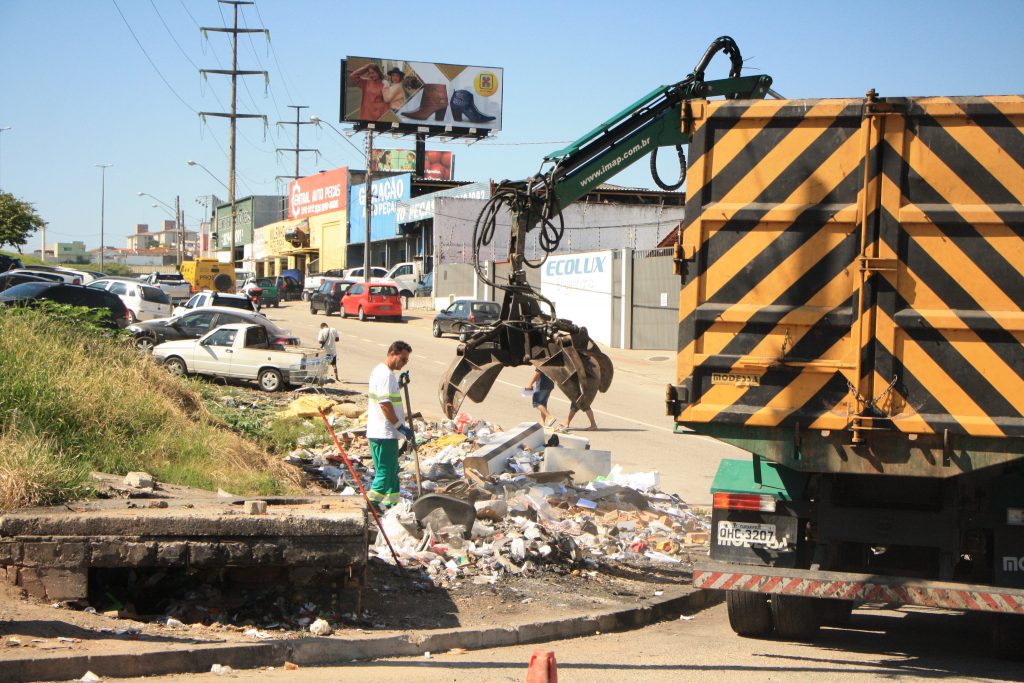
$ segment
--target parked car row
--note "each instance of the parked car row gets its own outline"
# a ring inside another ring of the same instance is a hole
[[[310,311],[313,315],[322,310],[326,316],[336,312],[344,318],[355,316],[364,321],[370,317],[400,321],[402,317],[402,301],[397,284],[388,282],[366,281],[347,279],[328,279],[323,282],[319,288],[310,295]]]
[[[132,333],[133,342],[138,349],[150,353],[155,346],[171,341],[190,340],[197,339],[225,324],[249,324],[262,326],[266,331],[272,343],[284,346],[300,346],[300,339],[280,328],[261,314],[236,308],[215,305],[199,308],[173,317],[137,323],[129,326],[128,331]]]
[[[127,316],[130,323],[142,320],[147,320],[169,316],[171,312],[171,302],[166,292],[156,287],[150,286],[128,278],[111,278],[97,279],[89,284],[88,288],[104,290],[118,296],[127,308]]]
[[[0,292],[0,306],[20,305],[31,306],[41,301],[46,301],[107,311],[109,315],[102,325],[113,329],[124,328],[129,324],[128,310],[119,296],[101,289],[90,288],[79,284],[70,284],[62,282],[41,281],[18,284]]]

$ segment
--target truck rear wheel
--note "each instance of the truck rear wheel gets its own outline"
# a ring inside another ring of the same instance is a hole
[[[1024,616],[1012,614],[993,614],[992,619],[991,641],[993,654],[1001,658],[1015,660],[1024,659]]]
[[[831,626],[846,626],[851,620],[854,603],[852,601],[835,599],[820,599],[819,602],[821,624]]]
[[[772,611],[766,594],[743,591],[727,591],[726,596],[727,608],[730,626],[737,635],[749,637],[759,637],[769,635],[772,630]]]
[[[815,638],[820,628],[820,615],[819,606],[816,599],[802,596],[782,595],[773,595],[771,599],[771,611],[776,631],[779,636],[784,639],[802,641],[808,641]]]

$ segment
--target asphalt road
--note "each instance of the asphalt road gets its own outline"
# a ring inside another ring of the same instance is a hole
[[[983,614],[966,615],[936,610],[907,610],[863,609],[856,611],[848,628],[824,628],[817,642],[811,644],[740,638],[730,631],[724,604],[686,618],[661,623],[639,630],[546,643],[466,652],[462,654],[431,653],[431,657],[399,658],[287,671],[283,670],[235,671],[235,680],[372,682],[397,679],[405,683],[462,681],[525,681],[530,654],[539,648],[555,651],[561,683],[598,683],[641,680],[647,683],[686,681],[744,682],[755,681],[857,682],[884,679],[919,681],[936,679],[1018,681],[1024,676],[1023,663],[995,659],[988,655],[988,630]],[[188,681],[212,681],[222,677],[206,674],[188,676]],[[186,677],[165,677],[157,680],[175,680]]]
[[[573,431],[591,439],[591,448],[611,451],[613,464],[620,464],[626,472],[658,470],[664,491],[677,493],[693,505],[708,505],[710,485],[721,457],[746,457],[744,452],[703,437],[673,433],[673,423],[664,410],[665,386],[674,379],[675,352],[605,350],[615,363],[615,379],[608,393],[600,394],[594,405],[599,431]],[[412,407],[430,418],[442,416],[438,392],[441,378],[454,357],[458,342],[454,337],[433,338],[431,331],[433,312],[410,310],[402,323],[342,319],[337,315],[311,314],[305,302],[286,302],[279,308],[263,308],[268,317],[300,337],[305,344],[315,345],[319,324],[325,321],[339,330],[339,371],[342,389],[364,392],[371,369],[384,359],[387,346],[397,338],[409,342],[414,349],[409,366]],[[506,428],[523,421],[537,421],[540,417],[519,391],[533,376],[530,367],[504,369],[484,403],[464,403],[461,409],[476,418],[494,422]],[[556,389],[548,406],[561,421],[567,417],[569,403]],[[574,417],[573,428],[588,426],[585,415]]]

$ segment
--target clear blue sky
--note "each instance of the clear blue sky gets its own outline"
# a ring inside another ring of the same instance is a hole
[[[1024,2],[1017,0],[966,3],[941,0],[906,2],[688,2],[682,1],[594,2],[354,2],[346,0],[260,0],[242,11],[244,26],[270,29],[272,49],[258,36],[240,39],[240,67],[270,71],[270,89],[265,97],[263,79],[249,76],[240,91],[239,112],[267,114],[271,124],[265,135],[260,122],[239,122],[239,196],[280,192],[275,175],[293,173],[293,155],[277,155],[273,148],[293,146],[294,128],[273,125],[295,115],[286,105],[300,104],[338,127],[339,59],[352,55],[495,66],[505,69],[504,130],[490,143],[432,146],[453,151],[458,180],[521,178],[536,172],[543,154],[576,137],[658,85],[685,77],[713,38],[730,34],[740,46],[749,71],[771,74],[784,97],[858,97],[873,86],[882,96],[1001,94],[1024,93]],[[100,233],[100,163],[114,164],[106,173],[106,244],[121,247],[136,223],[158,224],[167,215],[136,194],[143,190],[171,204],[179,194],[191,228],[204,213],[196,197],[225,190],[199,168],[185,165],[192,158],[227,180],[227,120],[210,118],[204,125],[195,111],[226,111],[230,86],[224,76],[201,79],[196,68],[229,68],[228,37],[211,33],[205,41],[197,26],[223,26],[231,9],[212,0],[47,0],[0,0],[0,69],[5,83],[0,105],[0,142],[0,187],[32,203],[49,223],[48,242],[82,240],[96,248]],[[303,156],[301,174],[363,162],[332,130],[303,126],[302,147],[319,147],[322,157]],[[638,163],[611,182],[652,188],[646,163]],[[717,59],[708,77],[724,76],[727,60]],[[410,147],[410,141],[385,139],[382,146]],[[663,176],[672,177],[667,154]],[[132,30],[157,68],[147,60]],[[26,250],[39,248],[38,235]],[[361,134],[351,140],[362,148]]]

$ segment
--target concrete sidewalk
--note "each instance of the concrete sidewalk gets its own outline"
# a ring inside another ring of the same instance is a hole
[[[6,648],[0,658],[4,680],[12,682],[79,679],[88,671],[106,678],[209,672],[214,663],[240,670],[269,666],[281,667],[287,661],[303,666],[319,666],[351,661],[401,656],[416,656],[428,652],[444,652],[454,648],[481,649],[547,641],[643,627],[654,622],[701,610],[721,601],[721,594],[696,590],[687,586],[665,590],[664,595],[644,601],[638,606],[561,615],[549,620],[529,622],[517,625],[478,628],[375,632],[345,632],[341,635],[246,643],[197,643],[183,642],[161,643],[125,642],[123,648],[101,654],[45,654],[25,648]]]

